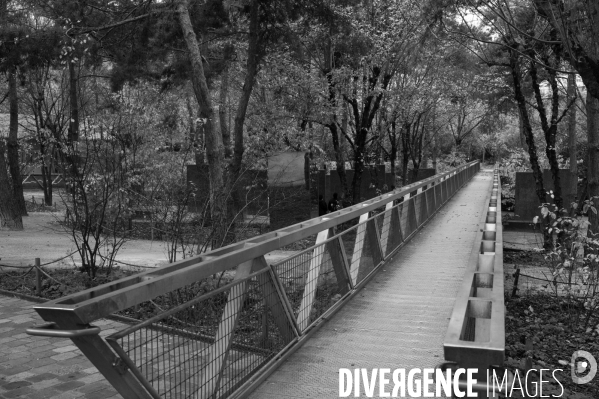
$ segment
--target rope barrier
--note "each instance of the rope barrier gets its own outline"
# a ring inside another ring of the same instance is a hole
[[[576,283],[564,282],[559,281],[555,280],[549,280],[545,278],[541,278],[521,273],[519,274],[521,277],[525,277],[542,281],[553,284],[555,284],[576,285]]]
[[[78,250],[76,250],[65,256],[58,259],[53,260],[49,262],[39,265],[39,267],[43,267],[51,264],[56,263],[69,257],[70,257],[76,253],[78,253]],[[0,264],[0,267],[12,268],[19,269],[24,269],[30,267],[34,267],[30,265],[24,266],[18,265],[14,265]]]
[[[48,274],[41,269],[41,267],[35,266],[35,268],[41,272],[44,275],[51,280],[61,285],[66,285],[64,286],[68,285],[63,282],[59,281]]]
[[[151,266],[136,265],[124,262],[123,261],[113,260],[112,262],[121,264],[132,267],[144,268],[151,269],[156,268]],[[99,255],[102,259],[106,259],[106,257],[105,257],[100,254]]]

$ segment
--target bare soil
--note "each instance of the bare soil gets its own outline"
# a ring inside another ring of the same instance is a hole
[[[506,305],[506,366],[513,371],[519,370],[519,376],[525,375],[529,369],[538,370],[542,369],[563,370],[558,376],[563,388],[554,381],[544,382],[543,387],[543,395],[552,395],[570,399],[587,399],[599,397],[599,381],[597,377],[588,384],[580,385],[574,384],[570,377],[571,360],[573,352],[583,349],[599,359],[599,314],[587,320],[580,303],[565,300],[561,295],[556,295],[550,284],[543,280],[551,275],[543,254],[536,251],[505,251],[504,258],[506,285],[505,297]],[[515,266],[522,271],[516,296],[512,296]],[[538,373],[534,373],[533,381],[538,381]],[[518,392],[512,397],[526,397]],[[528,278],[523,275],[533,276]]]

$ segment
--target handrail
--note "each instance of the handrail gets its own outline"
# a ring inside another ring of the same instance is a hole
[[[277,364],[306,341],[322,323],[338,310],[368,282],[380,267],[398,251],[481,167],[476,161],[339,211],[208,252],[204,254],[35,306],[41,317],[62,331],[78,331],[93,321],[144,302],[155,306],[155,315],[104,338],[90,333],[70,335],[73,342],[90,360],[124,398],[158,398],[168,389],[195,389],[192,396],[202,398],[241,396],[250,391]],[[264,254],[317,233],[316,243],[311,247],[272,265],[267,264]],[[228,270],[227,283],[206,293],[193,291],[193,295],[173,301],[183,287]],[[353,219],[358,224],[335,234],[333,228]],[[229,355],[241,366],[240,370],[230,370]],[[166,308],[153,301],[166,300]],[[193,388],[187,387],[186,379],[193,380]],[[178,375],[174,381],[167,380],[174,374]]]
[[[493,183],[484,202],[485,206],[479,223],[480,227],[469,259],[462,285],[458,293],[444,342],[444,354],[447,361],[453,362],[460,368],[479,368],[479,382],[482,380],[486,390],[486,370],[503,366],[505,346],[505,318],[502,222],[501,213],[501,188],[497,167],[493,173]]]
[[[27,334],[34,336],[40,336],[62,338],[74,338],[87,335],[96,335],[100,333],[101,329],[95,326],[88,326],[87,328],[75,330],[62,330],[56,329],[56,323],[52,322],[31,327],[26,330]]]

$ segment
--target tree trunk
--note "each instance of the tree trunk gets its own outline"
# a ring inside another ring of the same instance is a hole
[[[398,151],[396,139],[396,122],[392,120],[391,124],[391,128],[390,141],[391,147],[389,156],[390,160],[391,168],[391,173],[393,177],[395,186],[396,167],[397,155]]]
[[[219,102],[219,111],[218,111],[220,127],[223,141],[225,158],[231,158],[232,153],[230,132],[229,127],[227,123],[227,114],[226,110],[229,87],[229,66],[225,65],[224,69],[221,76],[221,84]]]
[[[577,154],[576,120],[577,111],[576,102],[577,95],[576,90],[576,76],[573,72],[568,75],[567,86],[567,91],[568,103],[571,104],[568,117],[568,137],[570,165],[569,166],[571,190],[574,194],[574,196],[577,200],[578,173]],[[569,207],[571,204],[565,204]]]
[[[22,177],[20,172],[19,157],[18,128],[18,120],[19,116],[16,71],[12,69],[8,71],[9,89],[9,107],[10,111],[9,131],[7,143],[7,157],[9,169],[11,176],[14,199],[23,216],[27,216],[27,212],[23,192]]]
[[[522,91],[520,79],[519,62],[519,55],[515,51],[510,49],[510,67],[513,81],[514,91],[514,96],[517,103],[521,118],[522,127],[522,131],[525,137],[529,155],[529,159],[535,182],[537,196],[538,196],[540,203],[546,203],[546,194],[543,182],[543,178],[538,159],[537,151],[534,139],[532,128],[526,106],[526,100]]]
[[[361,196],[361,181],[365,163],[366,146],[368,142],[368,134],[371,129],[375,117],[380,108],[383,94],[374,92],[379,82],[382,90],[386,89],[392,77],[392,74],[383,74],[381,82],[381,75],[383,71],[380,67],[374,66],[369,77],[364,76],[364,84],[367,80],[368,95],[364,100],[362,104],[359,104],[356,98],[348,101],[352,107],[356,129],[356,136],[354,140],[354,175],[352,183],[352,195],[354,204],[360,202]],[[362,111],[360,116],[360,106],[362,105]]]
[[[248,51],[246,67],[246,74],[234,121],[234,139],[235,141],[232,168],[232,177],[231,181],[235,181],[240,174],[244,151],[244,124],[247,110],[250,99],[255,83],[255,79],[258,72],[258,66],[261,61],[262,55],[259,47],[260,43],[259,30],[259,4],[258,0],[253,0],[251,4],[250,15],[250,23],[248,39]]]
[[[43,124],[37,127],[37,141],[39,145],[39,151],[41,162],[41,168],[42,180],[41,187],[44,193],[45,204],[51,206],[53,202],[53,197],[52,174],[55,156],[54,144],[46,140],[46,136],[43,132]],[[37,115],[39,115],[41,120],[41,106],[39,106]]]
[[[69,142],[78,141],[79,137],[79,112],[78,89],[78,79],[76,67],[76,62],[72,58],[68,60],[69,68],[69,86],[70,108],[70,121],[69,125],[68,138]]]
[[[53,202],[53,198],[52,175],[52,166],[48,166],[42,165],[41,169],[42,173],[42,182],[44,194],[44,201],[47,206],[52,206]]]
[[[437,137],[437,133],[436,131],[432,139],[432,167],[435,171],[436,174],[437,172],[437,162],[438,154]]]
[[[587,121],[588,149],[588,167],[587,171],[588,187],[588,194],[590,198],[599,196],[599,100],[588,92],[586,101]],[[591,224],[591,229],[595,234],[598,230],[599,224],[599,218],[593,212],[589,212]],[[595,208],[599,208],[599,199],[594,199]]]
[[[14,198],[13,192],[6,167],[6,160],[5,156],[6,148],[5,143],[3,138],[0,138],[0,227],[6,227],[11,230],[23,230],[23,223],[21,213],[17,203]]]
[[[226,230],[226,198],[222,198],[224,182],[223,176],[224,168],[224,151],[221,133],[217,132],[214,126],[216,115],[209,92],[202,62],[202,57],[196,36],[190,18],[187,0],[178,0],[177,6],[178,17],[190,58],[192,69],[191,79],[194,92],[200,111],[200,116],[204,121],[204,128],[206,147],[206,155],[209,167],[210,189],[210,201],[211,217],[214,234],[214,247],[220,247],[224,241]]]
[[[356,143],[354,151],[354,173],[352,183],[352,200],[353,204],[361,203],[361,182],[362,176],[364,169],[364,159],[365,137],[361,137],[365,134],[363,133],[356,136]]]
[[[344,206],[348,205],[347,201],[349,200],[348,193],[347,176],[345,166],[345,160],[343,151],[341,143],[342,137],[340,137],[337,126],[335,122],[334,122],[326,126],[330,129],[332,139],[335,156],[336,166],[337,173],[339,177],[343,194],[342,201],[345,201]]]
[[[6,150],[6,146],[4,138],[0,137],[0,227],[6,227],[12,230],[23,230],[22,214],[20,211],[18,203],[15,200],[14,192],[6,165],[7,161],[5,156]],[[7,17],[7,0],[0,0],[0,26],[5,26]],[[13,111],[11,102],[10,112]],[[12,130],[12,123],[9,129]],[[9,74],[9,82],[11,79]],[[16,81],[15,86],[16,89]],[[12,114],[11,121],[12,122]]]
[[[337,94],[335,90],[335,84],[333,80],[332,72],[334,67],[332,42],[329,36],[324,52],[325,66],[324,73],[327,79],[328,89],[328,100],[332,110],[330,116],[330,120],[326,127],[330,130],[335,155],[336,169],[340,182],[343,193],[341,200],[344,206],[348,206],[350,201],[349,188],[347,182],[347,176],[345,166],[345,161],[342,132],[340,134],[337,122],[337,117],[335,109],[337,108]],[[343,106],[342,125],[343,132],[347,132],[348,119],[346,106]]]
[[[410,156],[410,150],[411,146],[410,139],[410,134],[411,125],[407,123],[401,128],[400,132],[402,141],[402,185],[404,186],[410,184],[410,182],[408,179],[408,167]]]
[[[548,82],[551,88],[551,117],[549,121],[548,118],[542,96],[535,62],[531,62],[530,71],[531,79],[537,105],[537,109],[546,144],[545,152],[550,166],[554,189],[553,187],[552,197],[558,209],[563,207],[561,184],[559,172],[559,164],[557,158],[556,145],[557,123],[559,104],[559,91],[555,71],[551,69],[547,69],[548,78]],[[533,58],[535,54],[531,52]]]
[[[524,118],[520,109],[518,109],[519,125],[519,132],[520,144],[521,146],[524,151],[528,152],[528,147],[526,143],[526,135],[524,129],[524,124],[523,120]]]

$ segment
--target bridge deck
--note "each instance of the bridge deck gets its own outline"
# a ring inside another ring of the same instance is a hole
[[[368,284],[301,347],[254,391],[251,398],[339,398],[339,368],[373,368],[405,369],[434,367],[443,361],[443,342],[457,293],[462,281],[484,207],[484,200],[492,182],[492,170],[483,170],[472,178],[428,223],[417,235],[390,260]],[[378,384],[375,393],[378,397]]]

